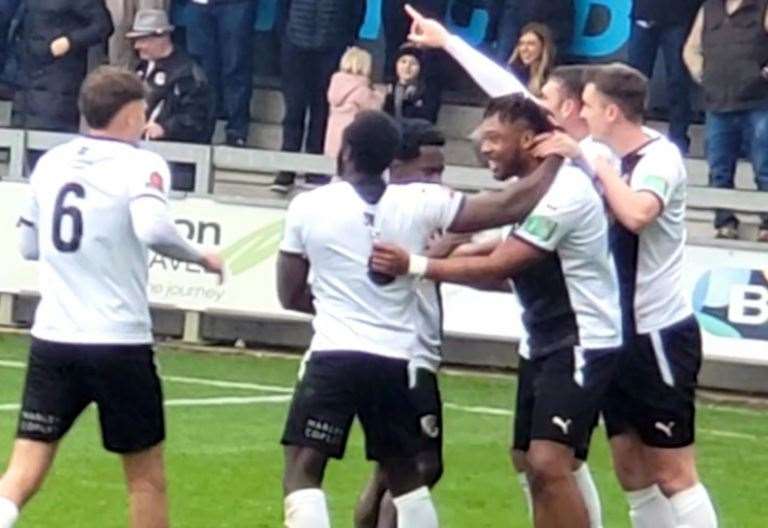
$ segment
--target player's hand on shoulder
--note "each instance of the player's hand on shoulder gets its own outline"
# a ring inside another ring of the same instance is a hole
[[[541,158],[545,158],[552,155],[557,155],[569,159],[576,159],[582,156],[582,151],[577,141],[563,132],[556,131],[540,134],[534,139],[535,143],[533,151],[534,156]]]
[[[370,261],[371,268],[375,271],[389,275],[394,276],[404,275],[408,273],[410,261],[410,255],[407,251],[396,245],[376,241],[373,246],[373,250]]]
[[[203,255],[200,264],[208,273],[216,274],[218,277],[218,283],[221,284],[224,282],[224,275],[225,265],[223,260],[217,253],[209,252],[203,253]]]

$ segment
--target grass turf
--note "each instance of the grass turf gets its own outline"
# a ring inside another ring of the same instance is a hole
[[[183,528],[276,527],[282,523],[281,475],[283,458],[278,443],[288,403],[254,403],[245,405],[171,406],[166,409],[168,437],[166,450],[172,525]],[[510,434],[510,416],[472,412],[450,406],[445,410],[445,475],[434,494],[443,528],[529,527],[526,509],[506,455]],[[38,496],[25,508],[19,528],[96,527],[125,527],[127,511],[121,468],[118,458],[101,450],[95,410],[89,407],[63,442],[54,468]],[[702,406],[699,415],[699,468],[721,514],[721,527],[748,528],[766,526],[768,486],[765,479],[768,474],[768,414],[736,407]],[[299,363],[295,359],[205,354],[160,347],[161,375],[252,383],[291,387]],[[354,503],[371,469],[363,457],[361,433],[355,428],[344,461],[331,463],[325,480],[334,526],[350,526]],[[25,371],[10,364],[26,360],[27,338],[0,334],[0,470],[7,459],[13,440],[17,413],[2,406],[19,402]],[[515,378],[462,375],[443,375],[440,381],[445,401],[459,406],[513,409]],[[629,527],[624,498],[613,478],[604,435],[597,433],[589,462],[602,497],[606,528]],[[196,385],[167,380],[164,385],[166,399],[257,396],[270,394],[252,389]]]

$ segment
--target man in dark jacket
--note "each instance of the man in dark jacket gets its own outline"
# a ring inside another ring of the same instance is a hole
[[[306,152],[322,155],[329,110],[327,94],[331,76],[339,67],[339,61],[346,48],[354,42],[365,12],[365,2],[361,0],[287,0],[287,15],[281,53],[282,88],[285,105],[282,151],[300,152],[305,141],[305,123],[307,112],[309,113],[309,125],[306,135]],[[280,172],[274,180],[271,190],[283,193],[289,191],[294,182],[295,174],[291,172]],[[326,178],[309,174],[307,178],[310,184],[323,183]]]
[[[146,9],[138,12],[132,29],[125,35],[132,41],[141,61],[137,68],[137,73],[144,81],[148,88],[147,103],[147,125],[144,138],[185,142],[210,143],[214,123],[213,108],[214,98],[204,72],[184,51],[174,47],[170,37],[173,27],[169,22],[166,12],[162,10]]]
[[[87,72],[87,56],[89,47],[105,43],[113,29],[109,14],[102,0],[26,0],[26,9],[22,22],[20,89],[16,93],[13,108],[13,123],[14,127],[59,131],[76,132],[79,127],[79,115],[77,107],[78,92]]]
[[[652,76],[657,55],[660,47],[663,54],[666,71],[666,79],[670,128],[669,133],[670,138],[680,149],[683,154],[688,153],[689,139],[687,133],[691,117],[691,103],[690,96],[692,82],[683,61],[682,54],[685,41],[697,10],[703,0],[677,0],[673,9],[667,0],[634,0],[632,12],[632,26],[629,44],[629,63],[648,77]]]
[[[190,0],[187,6],[187,48],[191,56],[201,64],[216,94],[219,114],[227,119],[226,134],[226,144],[233,146],[246,146],[250,122],[250,105],[253,89],[253,36],[257,5],[257,0]]]

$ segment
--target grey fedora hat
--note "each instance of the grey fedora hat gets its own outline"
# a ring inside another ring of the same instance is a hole
[[[164,10],[154,9],[142,9],[136,13],[132,29],[126,35],[127,38],[132,39],[150,36],[155,36],[173,32],[174,26],[169,23],[168,15]]]

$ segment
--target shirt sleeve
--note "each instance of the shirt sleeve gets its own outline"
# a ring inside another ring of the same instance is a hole
[[[306,255],[303,233],[304,217],[305,200],[302,195],[297,195],[291,202],[288,208],[286,216],[283,238],[280,245],[280,251],[300,255]]]
[[[486,94],[493,98],[522,92],[527,98],[532,96],[523,83],[513,74],[456,35],[452,35],[448,39],[445,49],[467,72]]]
[[[160,156],[150,152],[144,151],[140,151],[142,156],[144,156],[143,163],[138,163],[131,176],[128,193],[131,200],[147,197],[155,198],[167,203],[167,197],[170,190],[171,179],[170,170],[167,163]]]
[[[424,185],[423,192],[427,195],[423,209],[430,231],[437,230],[447,231],[460,211],[464,201],[464,194],[445,187],[437,185]]]
[[[668,204],[675,190],[685,178],[680,168],[680,160],[673,157],[670,149],[670,155],[648,155],[643,157],[633,173],[631,181],[631,188],[636,191],[648,191],[658,197],[665,208]]]
[[[577,226],[584,214],[585,201],[580,196],[565,192],[566,188],[553,186],[521,225],[514,233],[515,236],[545,251],[554,252],[562,240]],[[557,177],[570,178],[575,178],[576,175],[564,174]]]
[[[19,250],[23,258],[27,260],[37,260],[39,257],[39,243],[38,232],[39,210],[36,198],[33,193],[21,213],[17,223],[18,231],[18,244]]]

